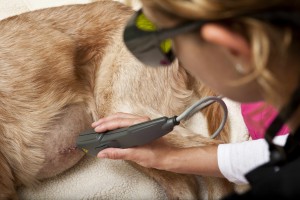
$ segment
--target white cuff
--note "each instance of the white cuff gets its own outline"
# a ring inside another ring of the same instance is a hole
[[[260,140],[247,141],[239,143],[229,144],[222,144],[218,146],[218,152],[217,150],[218,158],[218,165],[220,170],[224,177],[228,179],[228,180],[237,184],[246,184],[249,182],[245,179],[244,175],[253,169],[262,164],[269,161],[269,156],[268,145],[264,139],[258,139]],[[275,137],[274,142],[279,145],[284,145],[288,135],[279,136]]]

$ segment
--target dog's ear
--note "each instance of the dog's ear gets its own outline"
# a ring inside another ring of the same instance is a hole
[[[14,178],[12,172],[8,163],[1,150],[0,152],[0,199],[18,199],[16,191],[14,182]]]

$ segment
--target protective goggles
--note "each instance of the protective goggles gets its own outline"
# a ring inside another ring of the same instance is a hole
[[[147,65],[154,66],[169,65],[174,61],[175,57],[172,51],[171,38],[182,33],[191,31],[195,30],[209,21],[198,21],[190,22],[174,28],[158,30],[154,24],[145,17],[145,16],[140,9],[131,17],[126,26],[123,34],[125,44],[131,53],[143,63]]]
[[[213,21],[207,20],[192,21],[176,27],[168,29],[164,29],[158,30],[156,26],[149,20],[145,16],[141,10],[139,10],[131,17],[126,26],[123,35],[125,44],[130,52],[144,64],[152,66],[161,66],[168,65],[174,61],[175,57],[172,51],[171,38],[177,35],[187,32],[191,31],[196,30],[205,24]],[[257,19],[262,20],[275,25],[282,25],[284,26],[289,25],[299,27],[300,23],[300,17],[299,13],[295,13],[286,11],[265,11],[261,13],[256,13],[246,14],[239,16],[250,16]]]

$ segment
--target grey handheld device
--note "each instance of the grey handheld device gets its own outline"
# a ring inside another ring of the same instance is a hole
[[[224,116],[222,121],[219,127],[211,136],[211,138],[214,138],[220,133],[224,126],[227,118],[228,112],[226,105],[223,100],[221,96],[216,97],[210,96],[201,99],[190,107],[177,117],[177,116],[169,118],[167,117],[163,117],[148,121],[125,128],[122,128],[102,133],[98,133],[93,130],[95,129],[90,129],[80,134],[76,142],[78,148],[91,155],[96,156],[98,152],[106,148],[112,147],[117,148],[127,148],[131,147],[140,146],[151,142],[156,139],[165,135],[173,130],[174,126],[178,125],[182,119],[186,119],[198,111],[215,102],[218,102],[222,107],[224,112]]]
[[[90,155],[96,156],[101,150],[111,147],[116,148],[126,148],[138,146],[143,145],[149,143],[154,140],[165,135],[173,130],[174,126],[180,124],[176,120],[176,116],[170,118],[166,117],[163,117],[141,123],[125,128],[122,128],[102,133],[98,133],[93,130],[95,129],[90,129],[80,134],[76,141],[77,147],[81,149],[86,153]]]

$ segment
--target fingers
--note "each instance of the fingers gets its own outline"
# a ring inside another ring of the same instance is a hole
[[[155,168],[155,164],[159,163],[159,162],[155,156],[154,157],[150,147],[136,147],[134,148],[121,149],[119,148],[108,148],[103,150],[98,153],[97,157],[100,158],[104,158],[116,160],[125,160],[134,162],[142,166],[149,168]],[[151,155],[153,156],[148,156]]]
[[[170,156],[170,152],[175,152],[179,149],[175,149],[170,147],[169,146],[162,143],[157,140],[158,141],[153,141],[152,143],[145,145],[136,147],[123,149],[119,148],[108,148],[104,149],[98,153],[97,157],[100,158],[104,158],[116,160],[124,160],[131,161],[137,163],[137,164],[147,168],[166,169],[167,166],[165,164],[170,162],[165,162],[169,154]]]
[[[144,117],[136,115],[126,113],[122,113],[120,112],[115,114],[114,114],[104,118],[102,118],[97,121],[93,123],[92,122],[92,127],[96,129],[94,130],[97,132],[103,132],[109,130],[113,130],[119,128],[127,127],[132,125],[150,120],[149,117]]]
[[[102,118],[97,121],[92,123],[92,127],[94,127],[94,128],[102,123],[106,121],[112,120],[120,118],[135,118],[138,116],[136,115],[135,115],[127,113],[118,112],[118,113],[113,114],[109,116]]]
[[[99,152],[97,156],[99,158],[106,158],[116,160],[131,160],[130,155],[133,155],[130,153],[131,149],[130,148],[126,149],[112,148],[108,148]]]

